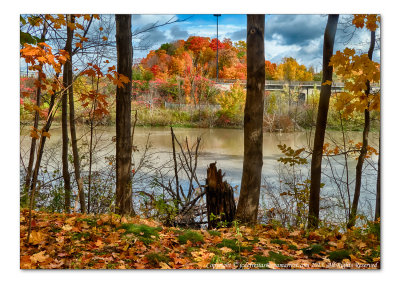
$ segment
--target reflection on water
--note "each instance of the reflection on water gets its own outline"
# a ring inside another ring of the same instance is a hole
[[[206,169],[209,163],[217,161],[217,166],[222,169],[228,182],[234,186],[240,185],[243,157],[243,131],[238,129],[206,129],[176,128],[174,131],[179,140],[183,141],[187,136],[189,144],[193,144],[198,136],[201,136],[200,156],[198,167],[198,175],[201,181],[205,179]],[[309,132],[298,132],[296,133],[264,133],[263,154],[264,154],[263,177],[270,182],[277,182],[277,159],[282,156],[277,146],[279,144],[285,144],[294,148],[304,147],[308,148],[313,137]],[[135,129],[134,144],[141,147],[145,144],[149,133],[153,151],[157,153],[159,165],[169,160],[171,149],[170,128],[153,128],[139,127]],[[96,139],[95,146],[97,162],[93,169],[99,169],[106,164],[104,157],[115,154],[115,143],[111,142],[115,132],[115,127],[98,127],[96,131]],[[21,154],[26,165],[30,141],[28,127],[21,132]],[[46,143],[46,147],[53,147],[61,142],[61,127],[54,127],[51,131],[51,138]],[[85,145],[89,143],[90,134],[88,126],[78,126],[79,145]],[[333,145],[335,141],[340,143],[342,139],[341,132],[327,132],[325,141]],[[358,132],[346,133],[347,139],[351,139],[356,142],[361,141],[362,133]],[[365,178],[372,190],[375,185],[376,175],[372,172]],[[378,147],[378,133],[370,133],[370,145],[376,148]],[[353,157],[349,163],[350,179],[354,178],[356,161]],[[334,164],[335,170],[340,171],[343,167],[342,159],[337,159]],[[324,173],[330,175],[329,171],[324,163],[323,167]],[[61,160],[61,147],[58,152]],[[377,161],[374,156],[373,164]]]

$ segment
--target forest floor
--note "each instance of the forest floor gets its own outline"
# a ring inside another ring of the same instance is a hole
[[[257,225],[252,228],[241,226],[211,230],[192,230],[163,226],[158,222],[147,219],[121,217],[114,214],[95,216],[91,215],[50,213],[33,211],[32,230],[29,243],[26,242],[28,230],[28,209],[22,209],[20,215],[20,269],[27,269],[380,269],[380,245],[378,224],[350,230],[344,233],[322,229],[311,232],[304,230],[290,230],[270,225]]]

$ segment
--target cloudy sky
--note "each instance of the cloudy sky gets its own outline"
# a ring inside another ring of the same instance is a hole
[[[274,14],[272,15],[266,15],[265,34],[265,51],[266,59],[274,63],[279,63],[285,57],[293,57],[297,59],[299,63],[304,64],[308,67],[312,66],[319,71],[322,66],[322,58],[323,36],[328,16],[315,14],[309,15],[297,15],[293,14],[281,15]],[[192,35],[216,38],[216,18],[211,14],[196,14],[194,15],[133,15],[133,26],[139,31],[144,29],[155,23],[162,24],[172,19],[187,20],[161,27],[144,34],[140,34],[139,38],[135,41],[135,45],[139,47],[140,41],[145,42],[153,49],[157,49],[163,43],[181,39],[186,39]],[[233,41],[246,40],[246,15],[242,14],[223,14],[219,19],[219,39],[229,38]],[[369,37],[369,33],[366,29],[356,31],[355,35],[350,42],[347,42],[349,38],[348,33],[354,29],[352,28],[344,30],[347,15],[340,15],[338,29],[335,41],[335,50],[342,49],[346,46],[353,47],[362,52],[366,52],[368,48]],[[134,56],[136,58],[143,58],[147,53],[147,51],[142,51],[136,50]],[[374,54],[374,60],[380,61],[380,46],[378,43],[377,48]]]

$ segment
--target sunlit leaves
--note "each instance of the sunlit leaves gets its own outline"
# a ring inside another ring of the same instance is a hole
[[[295,150],[285,144],[281,145],[281,144],[277,146],[285,156],[278,159],[278,161],[283,163],[284,164],[288,164],[291,166],[293,166],[297,164],[299,165],[303,164],[307,164],[307,159],[300,156],[305,150],[305,148],[302,148]]]
[[[355,111],[362,112],[366,109],[379,111],[380,103],[380,91],[366,95],[367,87],[367,82],[374,83],[380,83],[380,65],[377,63],[369,59],[367,54],[356,55],[354,49],[345,48],[343,52],[338,51],[331,57],[330,65],[334,67],[336,74],[344,80],[345,84],[345,91],[335,94],[334,99],[334,105],[337,110],[343,111],[343,117],[348,117]]]
[[[282,63],[278,65],[276,71],[274,75],[274,78],[279,80],[296,81],[309,81],[313,80],[313,75],[312,73],[307,71],[307,69],[304,65],[300,65],[294,58],[288,57],[289,58],[284,58]]]

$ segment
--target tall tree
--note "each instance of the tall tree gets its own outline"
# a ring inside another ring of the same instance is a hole
[[[349,228],[353,227],[355,224],[358,206],[361,189],[362,176],[362,172],[364,161],[366,157],[368,149],[368,139],[370,128],[370,119],[369,102],[367,106],[364,110],[364,123],[362,145],[360,153],[357,161],[356,170],[356,178],[354,195],[349,219],[347,226]],[[370,32],[370,46],[368,52],[368,56],[369,60],[372,60],[373,53],[375,45],[375,30]],[[371,90],[370,82],[371,81],[367,80],[365,94],[367,101],[370,94]]]
[[[64,182],[64,188],[65,192],[64,197],[64,208],[66,212],[70,213],[71,199],[71,185],[70,176],[68,168],[68,112],[68,101],[67,90],[62,95],[62,154],[62,171]],[[72,64],[71,57],[70,55],[63,69],[63,87],[66,89],[70,87],[72,82]],[[67,54],[72,54],[72,47],[73,29],[67,24],[67,37],[66,44],[64,49],[69,53]],[[72,15],[66,15],[67,23],[72,23]],[[69,77],[71,74],[71,78]]]
[[[261,176],[263,161],[263,120],[265,81],[265,65],[264,42],[265,15],[247,15],[247,91],[244,118],[244,156],[240,195],[236,214],[236,218],[243,223],[251,224],[256,223],[259,203],[261,180]]]
[[[116,15],[116,37],[117,59],[117,71],[119,78],[129,78],[128,82],[123,85],[117,85],[116,98],[116,211],[118,214],[125,215],[133,214],[131,175],[131,101],[132,84],[130,82],[132,76],[132,58],[133,54],[131,24],[131,15]]]
[[[309,204],[308,227],[311,229],[317,228],[319,220],[320,198],[321,176],[321,166],[323,149],[329,104],[331,93],[331,86],[333,71],[333,67],[329,65],[333,52],[334,42],[339,15],[335,14],[336,15],[329,15],[324,35],[323,56],[323,75],[318,110],[313,149],[311,165],[311,179]]]
[[[83,181],[80,175],[80,167],[79,154],[78,150],[76,133],[75,122],[74,96],[73,89],[72,81],[73,77],[72,66],[72,58],[73,54],[71,49],[70,60],[66,63],[71,65],[68,69],[68,83],[69,87],[68,91],[69,107],[69,121],[70,125],[71,141],[73,157],[73,162],[74,168],[75,178],[78,188],[78,194],[80,202],[80,209],[82,213],[85,213],[86,211],[85,199],[84,194]],[[71,23],[75,23],[75,16],[70,15],[71,19]]]

